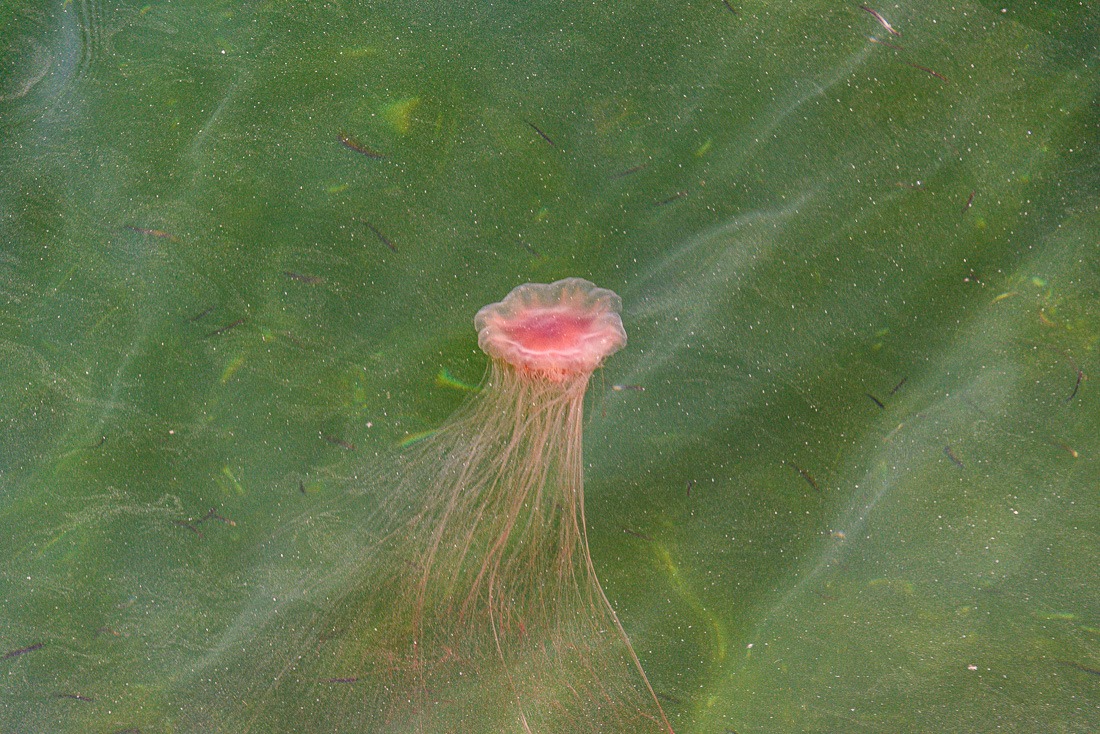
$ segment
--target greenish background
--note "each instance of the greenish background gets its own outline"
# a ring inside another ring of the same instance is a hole
[[[901,35],[892,35],[856,2],[511,3],[67,2],[0,5],[0,731],[189,731],[180,707],[193,680],[207,680],[235,647],[278,656],[281,641],[262,638],[265,619],[341,573],[387,487],[400,442],[440,424],[468,395],[438,375],[476,384],[485,366],[471,324],[473,312],[523,282],[581,275],[622,294],[630,344],[593,379],[586,430],[589,529],[594,561],[677,732],[1096,731],[1100,726],[1100,485],[1096,373],[1100,297],[1100,6],[1086,2],[896,2],[873,6]],[[383,155],[375,159],[340,144],[342,134]]]

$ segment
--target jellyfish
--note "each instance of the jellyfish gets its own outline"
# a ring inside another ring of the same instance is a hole
[[[294,721],[295,731],[354,732],[469,732],[534,734],[604,732],[672,734],[672,729],[624,629],[600,585],[588,547],[585,520],[582,451],[583,402],[589,379],[604,359],[626,345],[618,295],[581,278],[570,278],[547,284],[523,284],[475,315],[479,346],[492,358],[481,389],[417,449],[382,514],[390,519],[388,530],[373,544],[358,579],[329,606],[304,622],[287,625],[287,636],[312,626],[311,640],[271,677],[271,684],[243,693],[249,713],[237,730],[277,731]]]

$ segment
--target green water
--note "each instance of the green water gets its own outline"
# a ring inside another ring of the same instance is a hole
[[[0,731],[191,731],[180,705],[241,648],[277,658],[286,641],[264,638],[265,623],[348,569],[404,439],[439,425],[467,396],[437,375],[476,384],[484,368],[471,316],[519,283],[579,275],[620,293],[630,342],[592,382],[586,430],[589,534],[595,565],[677,732],[1093,731],[1100,727],[1100,540],[1097,348],[1100,331],[1100,129],[1097,125],[1099,12],[1088,3],[899,2],[874,7],[901,35],[896,37],[853,2],[717,2],[474,4],[4,2],[0,53],[0,655]],[[340,144],[342,134],[382,158]]]

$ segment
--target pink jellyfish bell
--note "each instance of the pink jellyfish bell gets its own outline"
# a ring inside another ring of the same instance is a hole
[[[625,346],[626,334],[619,315],[621,300],[613,291],[600,288],[582,278],[569,278],[549,284],[524,284],[513,289],[503,301],[483,307],[474,318],[481,349],[496,360],[501,360],[531,379],[544,378],[562,382],[572,376],[588,376],[602,363],[603,359]]]

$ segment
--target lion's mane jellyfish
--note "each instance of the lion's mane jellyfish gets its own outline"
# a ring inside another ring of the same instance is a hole
[[[370,568],[336,606],[315,645],[279,675],[313,685],[309,695],[299,697],[298,709],[318,731],[527,733],[673,732],[628,639],[598,582],[586,539],[582,458],[583,397],[590,377],[606,357],[626,345],[618,295],[580,278],[518,286],[503,301],[482,308],[475,318],[481,348],[493,358],[481,391],[419,447],[385,513],[392,518],[403,517],[371,552]],[[279,697],[293,694],[283,685]]]

